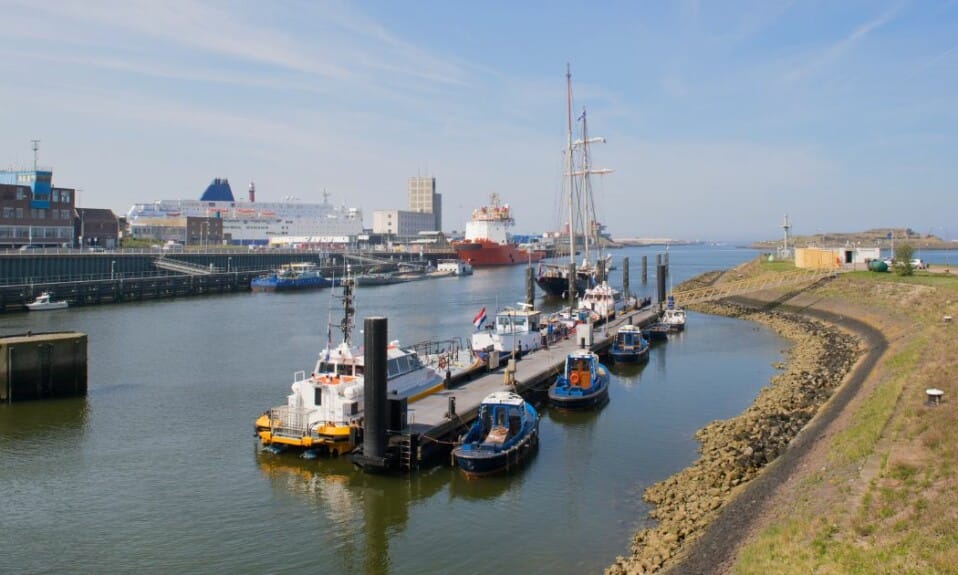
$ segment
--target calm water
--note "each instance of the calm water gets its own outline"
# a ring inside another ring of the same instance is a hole
[[[259,453],[252,431],[253,420],[264,408],[284,403],[293,371],[311,368],[325,338],[329,291],[294,294],[245,294],[0,316],[0,333],[75,329],[89,334],[89,394],[87,398],[0,406],[0,573],[447,573],[596,573],[627,549],[631,532],[642,524],[648,509],[641,499],[643,488],[689,464],[696,456],[693,432],[710,420],[738,414],[769,379],[786,343],[767,330],[746,322],[691,313],[687,332],[653,349],[648,366],[613,370],[611,401],[601,412],[571,415],[543,412],[540,450],[528,466],[508,477],[467,481],[446,465],[408,478],[361,475],[343,460],[307,460]],[[358,289],[358,316],[387,315],[391,337],[405,342],[468,335],[473,314],[482,306],[511,305],[523,299],[523,267],[478,271],[473,277]],[[671,249],[673,281],[740,263],[758,254],[752,250],[698,246]],[[654,249],[633,248],[615,254],[631,257],[633,290],[643,295],[654,291]],[[650,255],[650,282],[642,287],[639,268],[642,254]]]

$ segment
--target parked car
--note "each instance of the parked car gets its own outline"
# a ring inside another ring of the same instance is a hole
[[[37,250],[44,249],[43,246],[31,244],[27,244],[20,247],[18,251],[22,251]]]
[[[919,258],[911,259],[911,265],[913,269],[922,270],[927,269],[927,264],[923,260]]]

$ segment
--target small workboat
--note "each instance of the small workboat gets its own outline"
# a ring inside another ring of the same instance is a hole
[[[452,458],[459,469],[468,477],[475,477],[493,474],[515,468],[533,453],[538,444],[539,417],[534,407],[517,394],[506,391],[497,391],[489,395],[481,402],[477,418],[459,444],[452,452]]]
[[[331,326],[327,332],[327,347],[320,352],[313,372],[308,375],[303,371],[295,371],[287,404],[271,408],[258,417],[255,423],[255,430],[264,448],[279,450],[293,448],[331,455],[342,455],[352,450],[361,442],[364,413],[364,352],[350,340],[353,327],[353,279],[347,278],[341,282],[344,317],[340,325],[344,340],[337,346],[333,346],[331,340]],[[443,389],[446,370],[452,368],[440,362],[439,367],[431,365],[418,355],[415,349],[403,347],[394,341],[387,346],[387,392],[391,398],[412,402]]]
[[[607,401],[610,382],[609,370],[600,362],[597,354],[586,349],[582,349],[567,355],[564,371],[549,388],[548,397],[551,404],[556,407],[563,409],[581,409],[594,407],[602,405]]]
[[[651,343],[656,342],[667,341],[670,328],[667,324],[661,322],[657,322],[643,328],[641,332],[644,339]]]
[[[519,303],[520,309],[507,308],[496,313],[494,325],[481,329],[486,318],[486,310],[484,306],[473,320],[476,331],[471,336],[472,351],[479,360],[487,363],[494,354],[492,365],[498,365],[498,361],[512,355],[519,356],[538,350],[542,346],[543,337],[541,333],[541,312],[524,303]]]
[[[649,343],[643,336],[640,328],[633,325],[625,325],[620,328],[616,334],[611,347],[610,355],[615,363],[639,363],[648,361],[649,355]]]
[[[684,309],[675,307],[674,297],[669,296],[667,300],[667,307],[663,312],[660,321],[669,327],[669,330],[675,332],[684,330],[686,322],[686,313]]]
[[[312,262],[298,262],[284,265],[271,273],[255,277],[251,281],[250,287],[252,292],[283,291],[326,288],[334,283],[322,275],[317,265]]]
[[[589,312],[593,321],[604,321],[616,316],[616,311],[617,303],[620,298],[620,293],[609,285],[606,281],[601,283],[592,288],[587,288],[578,303],[578,308]]]
[[[64,309],[68,307],[68,302],[65,300],[52,301],[52,294],[48,292],[43,292],[32,302],[25,304],[28,310],[35,311],[51,310],[60,309]]]

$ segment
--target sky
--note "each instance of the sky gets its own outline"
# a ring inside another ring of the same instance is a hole
[[[406,209],[406,179],[419,175],[436,177],[446,231],[463,229],[471,211],[496,193],[513,208],[518,233],[537,233],[559,228],[566,119],[566,65],[571,67],[574,114],[587,110],[589,133],[607,140],[592,147],[593,166],[614,171],[594,180],[599,217],[613,236],[733,241],[777,239],[786,213],[794,234],[859,231],[879,227],[902,227],[958,239],[955,209],[958,186],[958,0],[886,1],[497,1],[370,1],[0,0],[0,77],[0,169],[32,166],[31,140],[39,140],[39,164],[54,168],[54,185],[79,189],[80,205],[126,213],[134,202],[198,197],[213,178],[227,177],[239,198],[255,180],[258,201],[320,201],[325,190],[333,203],[362,208],[367,227],[376,209]]]

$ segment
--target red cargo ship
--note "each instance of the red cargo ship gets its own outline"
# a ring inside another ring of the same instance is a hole
[[[508,204],[500,205],[498,195],[492,193],[489,206],[484,206],[473,211],[471,221],[466,224],[465,239],[451,243],[459,259],[466,261],[473,266],[488,266],[520,264],[538,261],[545,257],[544,251],[521,249],[510,241],[508,230],[514,223]]]

